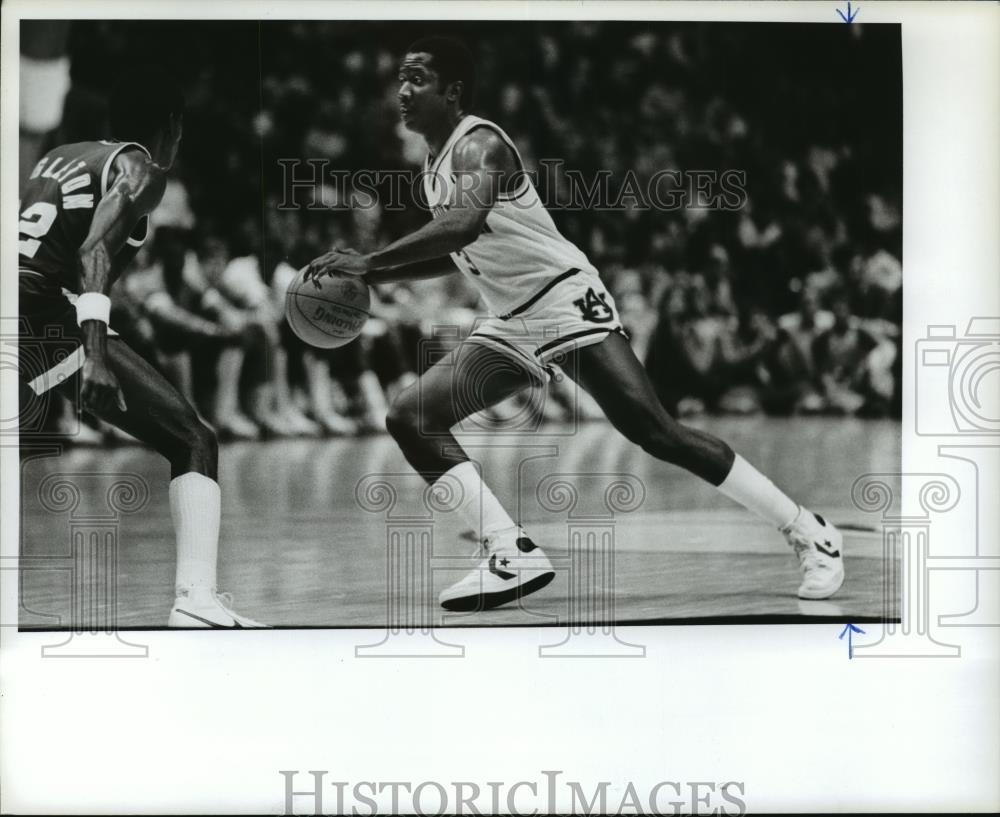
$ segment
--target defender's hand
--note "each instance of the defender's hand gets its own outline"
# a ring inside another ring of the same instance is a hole
[[[116,377],[103,358],[89,357],[85,360],[82,370],[82,381],[81,400],[83,408],[99,417],[116,407],[123,412],[127,411],[124,397]]]
[[[318,279],[338,272],[360,276],[370,271],[372,267],[368,256],[359,254],[355,251],[335,249],[313,260],[309,265],[304,277],[305,281],[313,281],[316,287],[319,288]]]

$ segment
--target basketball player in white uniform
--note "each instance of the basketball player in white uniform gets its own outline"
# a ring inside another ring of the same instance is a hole
[[[308,278],[338,271],[365,276],[370,283],[435,276],[459,270],[477,287],[491,313],[449,357],[428,369],[416,384],[398,395],[386,423],[410,464],[431,484],[447,481],[449,490],[461,485],[460,506],[469,523],[481,532],[484,551],[482,564],[439,596],[448,610],[486,610],[542,588],[555,576],[550,563],[485,484],[449,429],[463,419],[533,384],[545,384],[554,361],[595,397],[614,427],[653,456],[689,470],[781,531],[797,555],[803,575],[798,597],[821,600],[835,594],[844,580],[842,535],[832,524],[796,504],[719,438],[677,423],[660,403],[622,328],[614,302],[587,256],[559,233],[524,171],[516,146],[496,124],[469,114],[476,82],[472,58],[461,42],[433,36],[412,44],[400,65],[398,98],[404,125],[423,136],[429,150],[423,179],[434,220],[381,250],[367,255],[335,249],[311,262]]]

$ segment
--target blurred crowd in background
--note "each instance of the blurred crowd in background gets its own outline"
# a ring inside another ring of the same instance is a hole
[[[589,255],[618,303],[624,324],[665,405],[680,417],[705,413],[900,416],[902,292],[902,140],[900,38],[895,27],[657,23],[386,23],[114,22],[72,22],[67,39],[70,79],[61,121],[38,146],[105,137],[105,94],[123,64],[153,57],[179,76],[189,100],[177,172],[152,222],[153,234],[114,294],[113,326],[177,384],[224,437],[349,434],[383,431],[387,403],[436,358],[444,326],[467,330],[485,308],[460,276],[379,288],[363,337],[343,349],[325,353],[302,345],[283,321],[284,293],[299,268],[334,244],[368,252],[429,219],[420,206],[387,209],[328,176],[317,190],[289,189],[287,160],[322,160],[334,169],[419,170],[423,142],[402,128],[396,108],[396,66],[408,43],[427,32],[462,37],[477,57],[480,91],[473,112],[496,121],[514,138],[529,169],[557,159],[587,180],[607,170],[615,181],[631,171],[642,184],[660,169],[742,172],[747,196],[736,209],[643,207],[630,198],[613,208],[553,209],[557,226]],[[561,382],[536,407],[557,422],[575,409],[586,419],[599,413]],[[566,186],[566,173],[541,175],[540,186]],[[543,199],[555,200],[561,190],[542,189]],[[314,172],[301,165],[297,179]]]

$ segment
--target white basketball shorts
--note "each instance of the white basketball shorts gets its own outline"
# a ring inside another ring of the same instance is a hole
[[[559,365],[567,352],[604,341],[611,332],[625,335],[614,300],[597,274],[573,268],[557,276],[538,292],[505,315],[478,319],[466,341],[489,346],[549,378],[551,364]]]

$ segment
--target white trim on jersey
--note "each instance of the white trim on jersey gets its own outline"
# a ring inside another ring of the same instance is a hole
[[[108,179],[111,165],[114,160],[125,148],[132,147],[138,148],[144,152],[148,158],[152,158],[149,150],[139,143],[133,142],[124,142],[119,144],[117,149],[110,154],[105,163],[102,169],[100,187],[102,196],[106,194],[108,190]]]
[[[461,127],[462,124],[469,115],[465,115],[459,122],[432,162],[429,153],[425,161],[425,169],[432,174],[436,173],[443,160],[454,147],[458,140],[468,132]]]
[[[144,230],[141,238],[134,238],[130,235],[126,240],[126,243],[130,246],[138,248],[144,244],[149,234],[149,221],[148,216],[142,218],[139,223],[144,224]]]
[[[84,348],[81,344],[69,355],[31,380],[28,385],[36,395],[40,396],[65,380],[81,369],[86,359]],[[71,304],[75,305],[79,295],[62,287],[61,292],[63,297]],[[109,338],[118,337],[118,333],[109,326],[106,331]],[[41,275],[36,271],[20,267],[18,272]]]
[[[133,142],[122,142],[115,151],[110,154],[103,167],[101,173],[101,181],[100,186],[102,198],[107,193],[108,189],[108,178],[111,166],[115,158],[126,148],[131,147],[135,147],[141,149],[151,160],[151,154],[144,146],[139,143]],[[145,220],[146,228],[141,239],[134,238],[130,235],[126,240],[127,245],[138,248],[143,245],[149,233],[148,216],[139,221]]]
[[[497,194],[496,199],[504,202],[516,200],[527,192],[531,183],[518,149],[511,139],[497,124],[487,120],[467,114],[459,122],[440,152],[431,164],[429,155],[425,162],[425,171],[431,174],[435,174],[443,161],[461,138],[468,135],[481,128],[489,129],[499,137],[513,153],[518,166],[519,183],[513,192]],[[464,130],[460,127],[467,117],[477,120],[471,127]]]
[[[83,347],[79,345],[72,353],[58,363],[29,382],[29,386],[36,395],[40,396],[81,369],[86,359]]]

